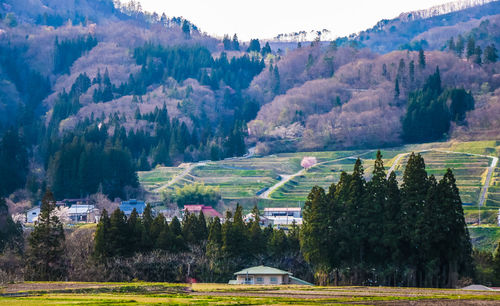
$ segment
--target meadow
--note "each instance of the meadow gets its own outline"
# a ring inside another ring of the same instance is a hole
[[[307,305],[323,304],[344,305],[354,304],[371,305],[425,305],[433,304],[442,305],[498,305],[500,301],[500,291],[479,291],[469,290],[410,288],[376,287],[341,287],[333,286],[329,287],[309,286],[268,286],[213,284],[183,284],[134,282],[128,283],[86,283],[64,282],[43,282],[39,283],[27,282],[28,283],[11,284],[0,289],[0,305],[107,305],[111,304],[130,305],[155,305],[160,304],[183,305]]]

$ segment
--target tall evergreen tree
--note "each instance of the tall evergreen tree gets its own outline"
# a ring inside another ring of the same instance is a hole
[[[54,213],[56,205],[51,191],[47,190],[42,200],[40,214],[36,224],[28,239],[29,248],[26,261],[27,263],[27,278],[31,280],[40,280],[49,281],[62,280],[66,277],[67,271],[67,261],[65,257],[65,236],[63,226],[60,220]]]
[[[418,57],[418,61],[419,67],[420,69],[424,69],[426,66],[426,60],[424,51],[421,47],[421,49],[419,49]]]
[[[409,157],[403,176],[403,183],[401,189],[401,250],[402,254],[414,268],[416,268],[418,257],[417,258],[418,251],[416,248],[419,242],[419,237],[416,236],[415,225],[421,219],[421,215],[425,208],[425,200],[428,192],[429,184],[424,160],[420,154],[416,155],[413,152]]]
[[[4,198],[0,198],[0,253],[7,247],[17,251],[21,251],[23,244],[23,235],[22,225],[13,221],[9,213],[7,204]]]
[[[111,225],[109,216],[106,210],[104,209],[101,214],[101,215],[94,238],[94,248],[93,257],[99,260],[103,260],[108,258],[112,256],[113,252],[110,248],[111,247],[109,233]]]
[[[329,250],[323,246],[328,245],[328,236],[327,236],[329,224],[327,209],[327,200],[324,190],[320,187],[314,186],[309,194],[304,206],[303,223],[300,233],[300,242],[302,254],[307,261],[312,264],[317,276],[320,281],[324,282],[324,276],[328,271],[330,267],[329,257],[328,254]]]

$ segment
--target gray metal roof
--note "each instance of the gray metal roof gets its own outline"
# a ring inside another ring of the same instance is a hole
[[[258,274],[271,275],[286,275],[284,274],[292,275],[292,273],[278,269],[260,265],[262,266],[257,266],[248,268],[235,273],[233,274],[236,275],[254,275]]]

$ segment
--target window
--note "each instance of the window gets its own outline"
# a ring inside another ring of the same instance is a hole
[[[256,279],[256,283],[259,284],[263,284],[264,283],[263,278],[264,277],[257,277]]]
[[[245,279],[244,283],[247,284],[253,284],[253,278],[251,277],[245,277]]]
[[[271,284],[277,284],[278,283],[277,278],[277,277],[271,277],[270,280]]]

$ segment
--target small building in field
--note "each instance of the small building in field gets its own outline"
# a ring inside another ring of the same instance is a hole
[[[235,273],[236,279],[234,280],[230,280],[228,284],[235,284],[258,285],[285,285],[289,284],[300,285],[314,285],[310,283],[294,277],[292,273],[278,269],[261,265],[245,269]]]
[[[294,223],[298,225],[302,225],[302,215],[300,207],[272,207],[270,208],[264,208],[264,212],[263,216],[268,219],[272,221],[274,225],[290,225]]]
[[[137,212],[141,217],[143,213],[146,205],[144,201],[139,201],[135,199],[132,199],[128,201],[122,201],[119,208],[123,211],[126,216],[129,217],[132,213],[132,212],[135,208]]]
[[[32,223],[38,220],[39,214],[40,216],[40,206],[37,206],[27,211],[26,216],[26,222],[28,223]]]
[[[204,216],[209,218],[213,218],[217,217],[222,218],[222,214],[221,214],[212,207],[211,206],[199,205],[185,205],[181,212],[186,213],[194,214],[198,215],[201,212],[203,212]]]

